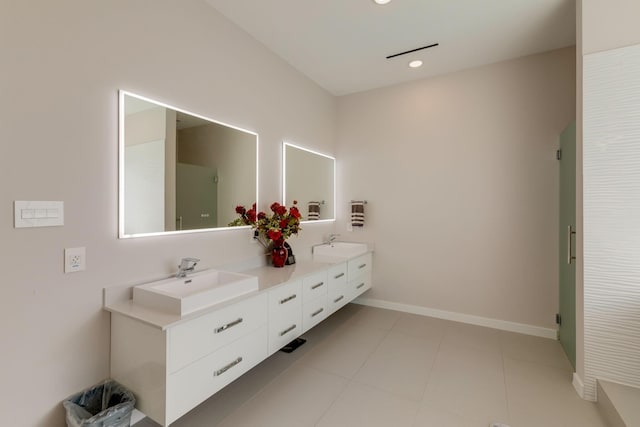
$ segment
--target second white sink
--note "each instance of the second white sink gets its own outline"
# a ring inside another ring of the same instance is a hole
[[[333,242],[333,243],[316,246],[313,249],[313,258],[315,261],[326,262],[339,262],[368,252],[368,246],[364,243],[342,242]]]
[[[258,282],[257,277],[238,273],[215,270],[207,270],[195,273],[183,278],[172,278],[133,287],[133,301],[138,304],[173,314],[184,315],[237,297],[258,290]]]

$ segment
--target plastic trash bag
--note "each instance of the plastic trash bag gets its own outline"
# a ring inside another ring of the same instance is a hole
[[[108,380],[71,396],[62,402],[66,412],[67,427],[129,427],[133,410],[135,405],[135,396],[116,381]]]

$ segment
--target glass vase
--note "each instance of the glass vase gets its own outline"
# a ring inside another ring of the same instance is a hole
[[[271,252],[272,264],[274,267],[279,268],[284,266],[288,256],[288,251],[284,246],[284,242],[279,242],[274,242],[273,248]]]

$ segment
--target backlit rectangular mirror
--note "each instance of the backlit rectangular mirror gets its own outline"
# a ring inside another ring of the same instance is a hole
[[[237,205],[250,205],[257,201],[257,175],[258,137],[255,133],[222,123],[128,92],[120,91],[119,132],[119,233],[120,238],[202,231],[224,228],[236,218],[235,209]]]
[[[295,199],[298,203],[298,207],[305,221],[328,221],[335,220],[335,157],[323,154],[286,142],[283,145],[283,197],[285,205],[291,206]]]

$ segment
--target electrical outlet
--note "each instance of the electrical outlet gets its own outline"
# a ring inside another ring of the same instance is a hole
[[[86,252],[84,247],[77,248],[65,248],[65,255],[64,272],[67,273],[82,271],[86,270]]]

